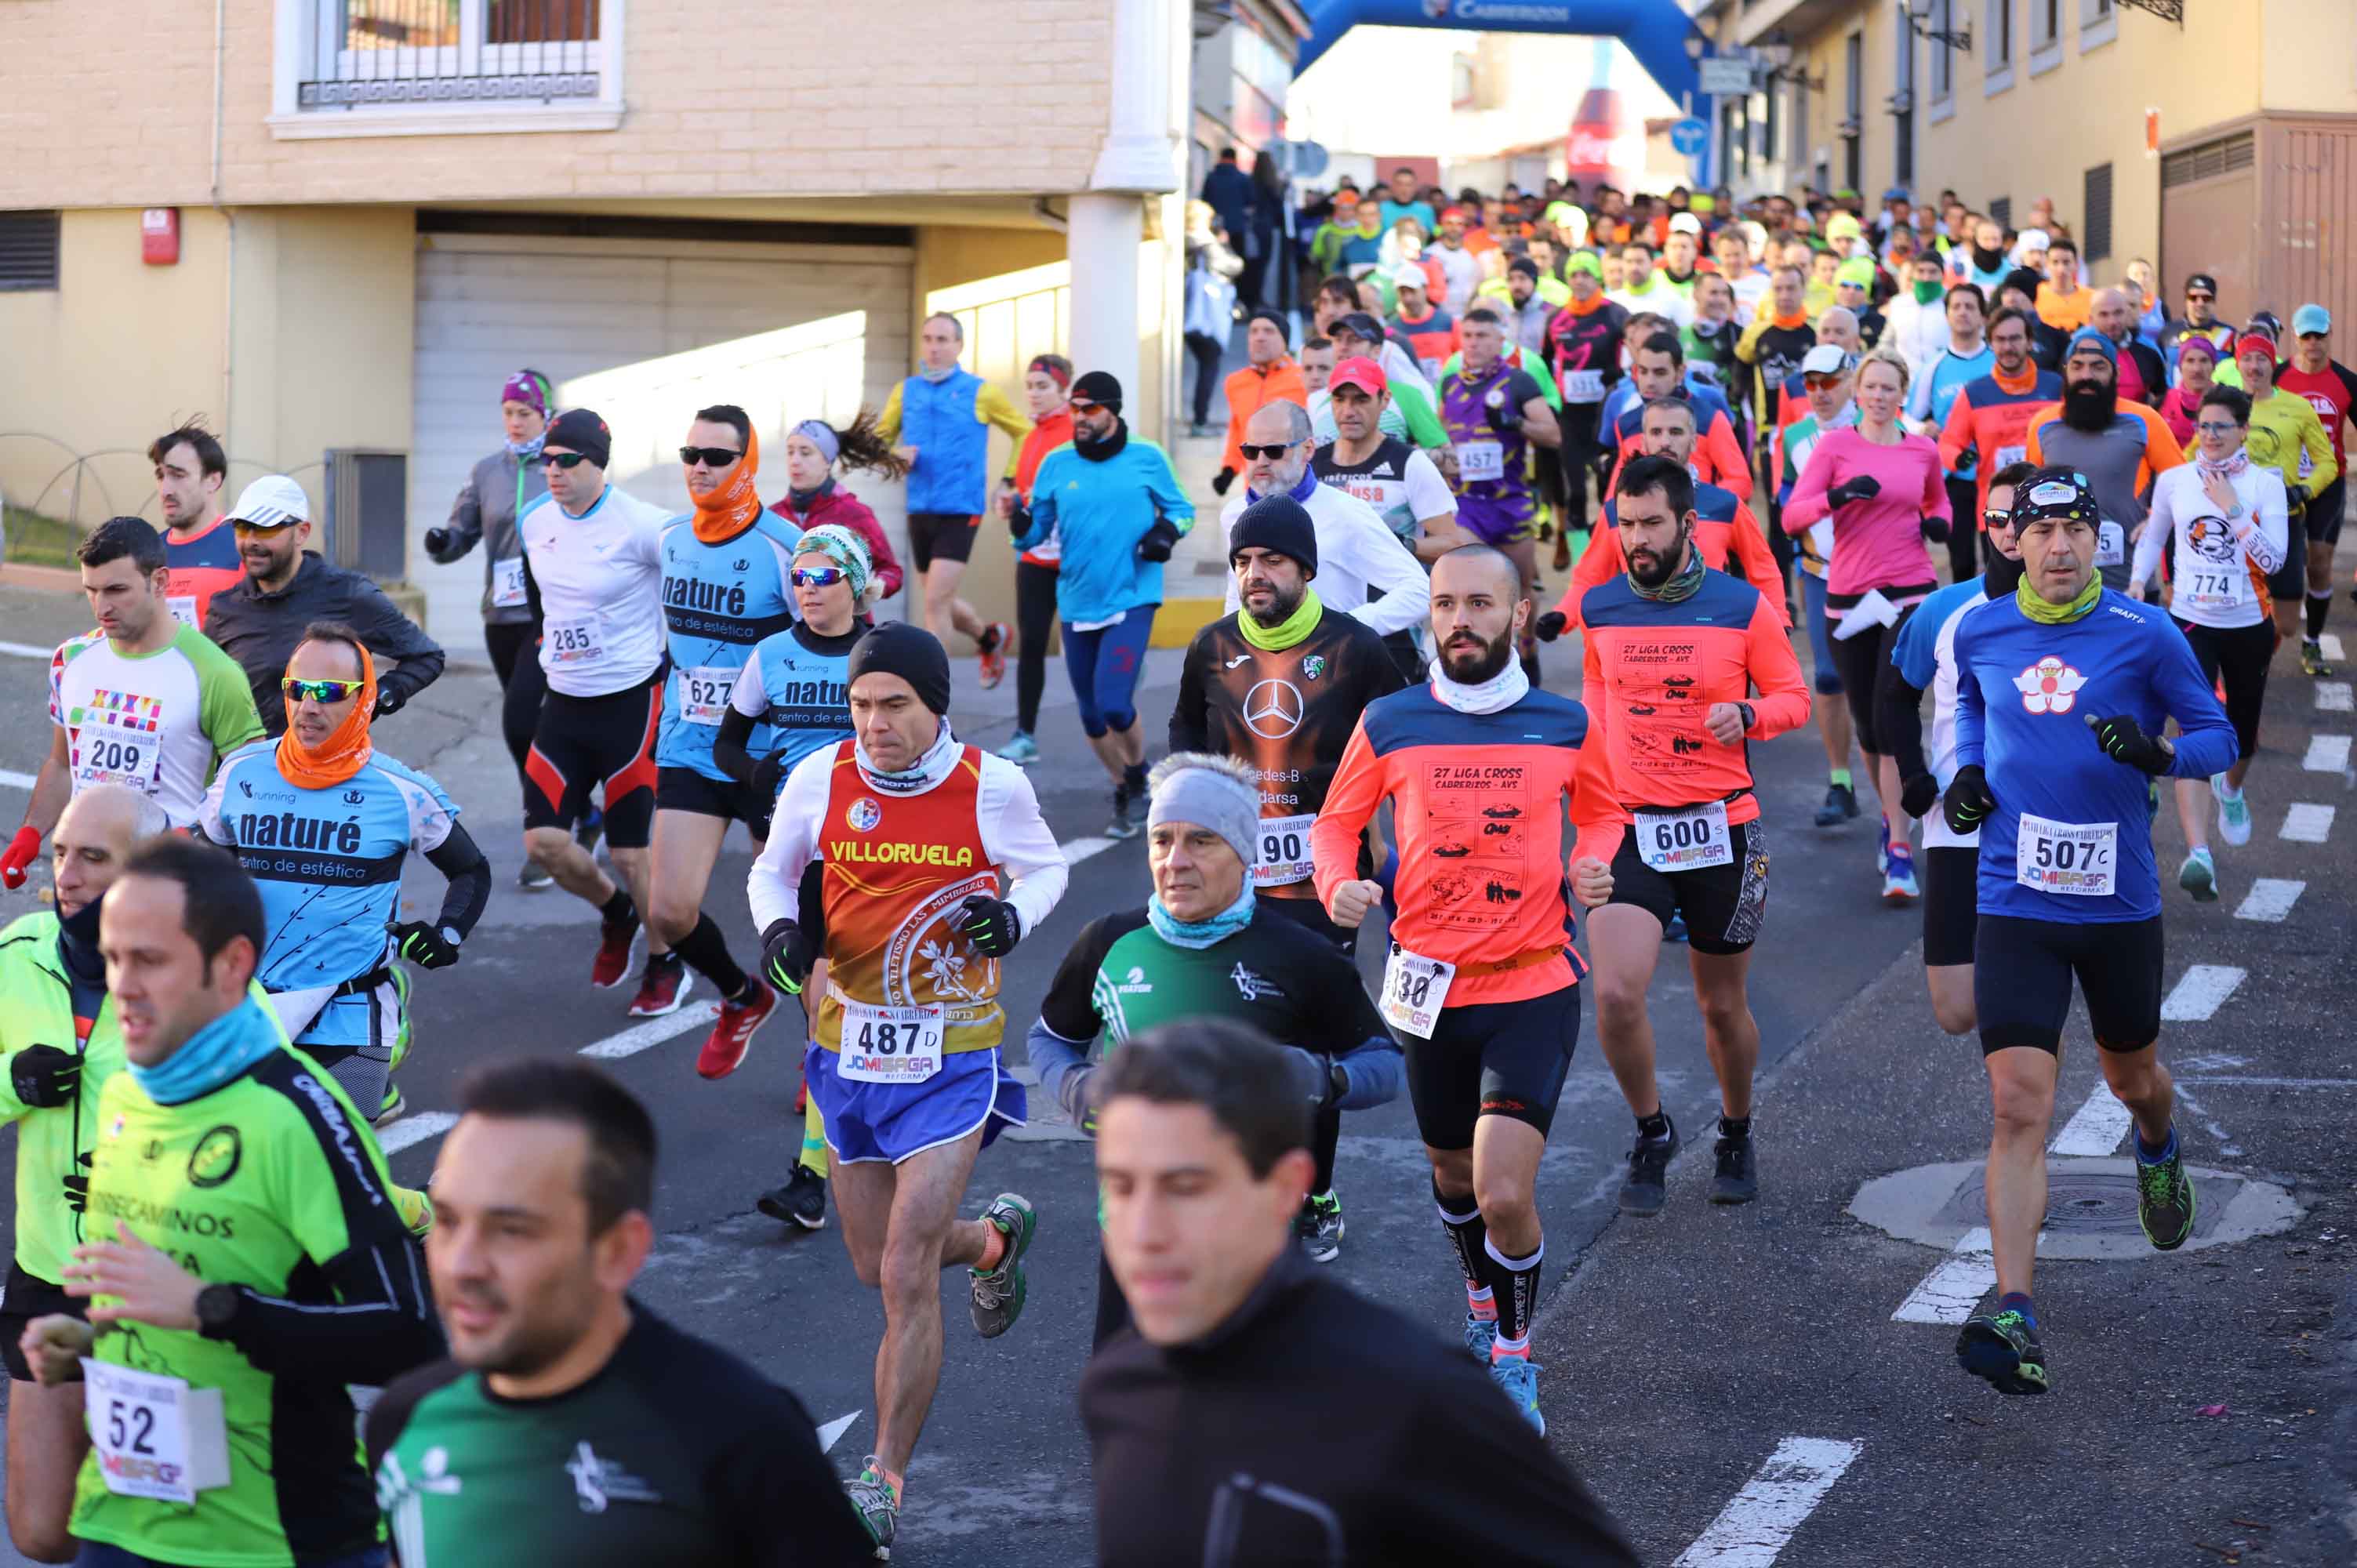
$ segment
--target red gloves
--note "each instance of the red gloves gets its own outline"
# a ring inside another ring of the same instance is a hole
[[[20,888],[27,880],[27,869],[39,854],[41,833],[27,823],[19,829],[4,854],[0,854],[0,884],[10,889]]]

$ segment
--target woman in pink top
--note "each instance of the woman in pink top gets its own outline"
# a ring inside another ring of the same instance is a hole
[[[2198,333],[2190,333],[2178,347],[2179,382],[2159,404],[2159,413],[2189,454],[2196,446],[2196,418],[2202,401],[2212,385],[2220,350],[2211,340]]]
[[[1939,585],[1927,542],[1946,540],[1952,519],[1937,445],[1927,437],[1907,434],[1900,424],[1910,375],[1905,360],[1889,349],[1878,349],[1861,361],[1857,379],[1857,424],[1821,437],[1782,511],[1782,526],[1796,536],[1829,515],[1835,529],[1825,608],[1835,623],[1833,649],[1866,767],[1880,798],[1883,824],[1878,857],[1885,899],[1907,902],[1919,897],[1895,759],[1880,746],[1875,720],[1878,687],[1896,679],[1892,654],[1899,628],[1914,607]],[[1846,637],[1842,619],[1855,609]]]

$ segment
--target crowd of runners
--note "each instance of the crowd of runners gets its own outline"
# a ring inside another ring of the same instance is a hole
[[[38,1561],[352,1568],[490,1561],[818,1563],[888,1556],[947,1350],[939,1276],[961,1270],[977,1336],[1018,1326],[1040,1213],[1013,1191],[963,1212],[980,1152],[1042,1100],[1096,1141],[1096,1352],[1082,1384],[1103,1563],[1634,1562],[1613,1523],[1547,1447],[1531,1337],[1547,1246],[1536,1181],[1585,1012],[1632,1119],[1618,1208],[1656,1216],[1684,1140],[1658,1090],[1652,999],[1665,942],[1683,946],[1718,1093],[1708,1200],[1741,1206],[1763,1192],[1749,965],[1768,927],[1770,864],[1871,808],[1881,823],[1858,898],[1920,906],[1931,1014],[1983,1047],[1994,1116],[1986,1191],[1996,1288],[1956,1341],[1961,1369],[2011,1395],[2054,1387],[2031,1281],[2060,1053],[2076,982],[2110,1088],[2134,1118],[2137,1206],[2153,1247],[2179,1248],[2197,1215],[2159,1050],[2167,886],[2151,828],[2166,792],[2189,845],[2174,887],[2214,901],[2254,811],[2244,789],[2279,644],[2322,677],[2356,384],[2319,305],[2230,299],[2201,272],[2165,300],[2144,262],[2099,287],[2049,204],[2018,231],[1957,199],[1697,196],[1422,190],[1405,168],[1376,189],[1311,193],[1299,311],[1239,259],[1213,182],[1188,213],[1187,309],[1228,609],[1191,639],[1168,714],[1139,689],[1172,553],[1203,522],[1168,451],[1130,427],[1115,376],[1042,353],[1013,392],[968,371],[955,316],[923,322],[918,371],[845,425],[789,414],[770,495],[753,413],[724,401],[678,413],[687,510],[672,516],[614,482],[615,432],[527,368],[495,390],[502,432],[424,549],[483,564],[482,617],[524,824],[517,891],[503,893],[453,796],[371,734],[443,671],[443,650],[365,578],[306,553],[310,503],[284,475],[227,493],[221,441],[192,421],[151,448],[164,527],[117,517],[80,547],[94,629],[59,646],[48,670],[53,741],[0,873],[15,887],[48,855],[55,902],[0,932],[0,1108],[18,1124],[15,1251],[4,1298],[9,1533]],[[413,983],[447,987],[492,897],[554,891],[595,908],[586,979],[657,1017],[707,983],[719,1004],[694,1070],[725,1079],[766,1026],[801,1046],[801,1151],[750,1203],[787,1225],[839,1228],[872,1307],[836,1305],[847,1353],[875,1346],[875,1436],[856,1475],[835,1478],[793,1396],[630,1300],[651,1245],[657,1133],[647,1108],[593,1067],[516,1057],[473,1077],[425,1193],[394,1185],[371,1129],[402,1116]],[[1334,1161],[1343,1118],[1407,1096],[1466,1313],[1447,1345],[1320,1275],[1347,1235]],[[1051,641],[1112,794],[1109,818],[1051,825],[1031,784]],[[1043,936],[1069,881],[1058,830],[1146,840],[1151,897]],[[1826,757],[1813,824],[1773,820],[1754,789],[1749,747],[1805,729]],[[952,732],[960,683],[995,688],[1014,665],[1017,733],[989,751]],[[959,591],[976,549],[1017,554],[1016,622],[986,622]],[[906,561],[849,483],[906,483]],[[1455,1444],[1468,1473],[1402,1485],[1410,1444]],[[398,918],[412,853],[443,879],[432,918]],[[758,849],[743,896],[712,879],[732,822]],[[1014,962],[1053,974],[1036,1018],[1001,1005]],[[1578,638],[1577,685],[1544,690],[1539,646]]]

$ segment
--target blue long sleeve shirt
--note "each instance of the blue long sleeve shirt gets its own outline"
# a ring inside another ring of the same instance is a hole
[[[1077,625],[1106,624],[1142,606],[1159,605],[1163,599],[1163,564],[1139,559],[1135,547],[1158,521],[1168,521],[1182,536],[1191,529],[1195,511],[1161,446],[1131,435],[1119,452],[1099,461],[1084,457],[1074,446],[1060,446],[1042,460],[1034,477],[1029,527],[1014,541],[1018,551],[1028,549],[1058,532],[1062,552],[1057,587],[1060,619]]]
[[[2031,622],[2010,597],[1975,609],[1958,622],[1953,646],[1957,671],[1956,766],[1982,766],[1997,805],[1980,832],[1977,889],[1980,914],[2071,923],[2120,923],[2147,919],[2160,913],[2160,885],[2151,840],[2148,782],[2140,771],[2115,761],[2100,749],[2087,720],[2126,714],[2154,736],[2173,718],[2180,728],[2170,776],[2196,779],[2224,770],[2236,757],[2236,737],[2185,639],[2160,610],[2106,589],[2084,617],[2058,626]]]

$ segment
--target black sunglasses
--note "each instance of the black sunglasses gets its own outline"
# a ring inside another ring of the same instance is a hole
[[[1258,459],[1275,460],[1290,449],[1294,443],[1286,442],[1268,445],[1240,444],[1239,450],[1247,460]]]
[[[709,467],[716,469],[723,468],[735,462],[743,456],[741,451],[717,447],[702,447],[683,446],[678,449],[680,459],[683,466],[693,466],[700,461]]]
[[[544,450],[542,456],[544,466],[552,465],[569,470],[587,460],[587,454],[576,452],[556,452]]]

